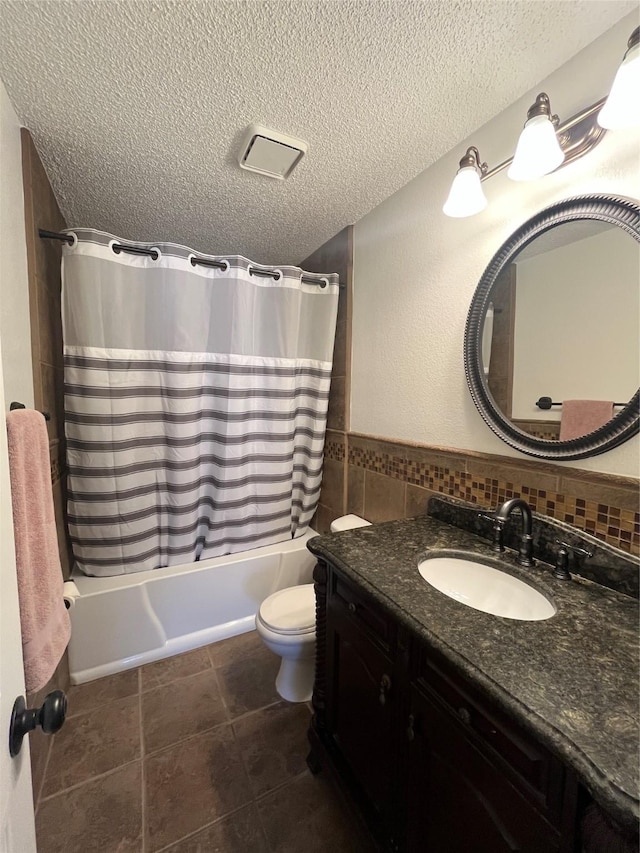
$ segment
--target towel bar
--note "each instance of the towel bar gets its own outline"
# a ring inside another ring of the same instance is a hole
[[[561,406],[563,402],[555,402],[549,397],[542,397],[534,404],[539,408],[543,410],[549,410],[553,406]],[[625,407],[628,403],[614,403],[613,406],[616,407]]]
[[[25,405],[19,402],[14,401],[10,403],[10,410],[25,409],[26,407]],[[41,412],[46,421],[50,421],[50,414],[47,412]]]

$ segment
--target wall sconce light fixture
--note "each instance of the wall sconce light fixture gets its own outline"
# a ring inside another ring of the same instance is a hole
[[[481,185],[481,178],[487,171],[488,167],[486,163],[481,164],[478,149],[472,146],[467,151],[465,155],[459,162],[459,169],[454,179],[446,202],[443,208],[444,213],[451,217],[463,217],[472,215],[484,209],[488,203]]]
[[[633,31],[622,63],[617,73],[609,96],[601,99],[562,123],[552,114],[548,95],[542,91],[528,111],[526,123],[518,141],[514,156],[488,170],[487,163],[481,163],[478,149],[471,146],[461,160],[443,211],[448,216],[460,218],[474,215],[487,207],[487,200],[482,189],[481,183],[509,166],[508,175],[514,181],[526,181],[541,177],[578,159],[590,151],[599,143],[607,129],[617,129],[640,126],[640,26]]]
[[[598,122],[601,127],[608,129],[620,129],[640,126],[640,27],[637,27],[630,36],[624,58],[617,72],[609,95],[604,106],[598,116]]]
[[[527,113],[527,120],[519,138],[513,160],[507,173],[509,178],[515,181],[527,181],[541,177],[557,169],[566,158],[556,135],[556,128],[559,123],[558,115],[551,115],[550,101],[546,93],[540,93]]]

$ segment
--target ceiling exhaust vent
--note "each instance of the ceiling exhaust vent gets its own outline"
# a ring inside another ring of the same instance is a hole
[[[287,178],[308,150],[307,144],[303,141],[253,123],[248,129],[243,139],[239,160],[239,164],[241,168],[281,180]]]

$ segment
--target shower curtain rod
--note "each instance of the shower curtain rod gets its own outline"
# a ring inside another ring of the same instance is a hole
[[[156,250],[143,248],[123,243],[115,243],[111,246],[116,254],[123,252],[131,254],[145,255],[150,256],[153,260],[157,260],[158,254]],[[54,232],[39,228],[38,233],[41,239],[54,239],[73,245],[75,237],[59,232]],[[199,265],[227,270],[229,265],[226,261],[219,262],[208,259],[191,256],[190,261],[193,266]],[[280,271],[276,270],[258,269],[249,265],[249,274],[264,277],[270,277],[278,280],[282,275]],[[327,286],[327,280],[303,275],[300,282],[316,285],[323,289]],[[339,289],[344,289],[345,285],[340,282]]]

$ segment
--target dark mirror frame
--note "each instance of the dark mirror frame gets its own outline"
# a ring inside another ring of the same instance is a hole
[[[587,435],[567,441],[555,441],[536,438],[515,427],[498,408],[486,384],[482,362],[482,336],[484,320],[492,289],[500,273],[514,260],[515,256],[537,237],[562,223],[580,220],[596,220],[619,226],[640,244],[640,206],[632,200],[604,195],[589,195],[571,198],[547,207],[527,221],[509,237],[494,256],[481,277],[470,306],[465,329],[464,350],[465,373],[472,398],[485,422],[507,444],[523,453],[543,459],[571,460],[594,456],[605,452],[623,443],[640,432],[640,390],[636,392],[628,404],[605,425]]]

